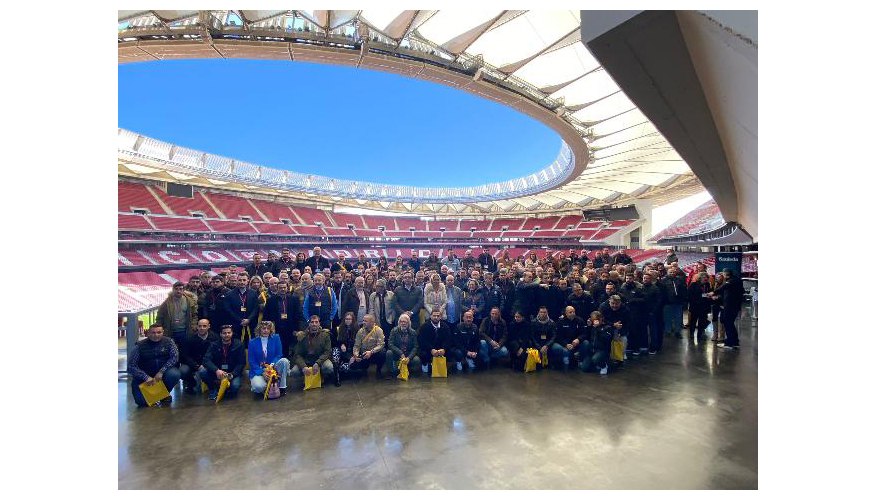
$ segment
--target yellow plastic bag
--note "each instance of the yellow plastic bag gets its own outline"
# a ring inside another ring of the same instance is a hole
[[[145,381],[138,386],[148,406],[152,406],[157,402],[165,398],[170,396],[170,395],[163,381],[159,381],[155,380],[151,386],[147,385]]]
[[[406,358],[398,362],[399,373],[397,378],[402,380],[407,381],[409,376],[408,363],[408,359]]]
[[[524,372],[528,373],[536,370],[537,364],[541,362],[539,352],[537,349],[529,348],[525,351],[527,352],[527,357],[524,368]]]
[[[548,353],[545,353],[541,360],[542,365],[545,369],[548,365]]]
[[[304,376],[304,390],[308,390],[322,387],[321,371],[314,374]]]
[[[446,358],[443,356],[437,356],[432,359],[432,368],[431,378],[446,378],[447,376]]]
[[[229,379],[227,377],[221,380],[217,395],[215,402],[217,405],[221,401],[227,388],[229,387],[230,383]]]
[[[200,385],[200,389],[201,393],[206,393],[208,390],[208,388],[205,382],[201,381]]]
[[[623,361],[624,357],[624,352],[623,343],[622,339],[615,339],[611,341],[610,359],[613,361]]]

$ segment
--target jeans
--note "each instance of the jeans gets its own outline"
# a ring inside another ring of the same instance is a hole
[[[386,352],[386,358],[385,363],[388,368],[389,373],[394,376],[399,373],[398,362],[399,364],[400,358],[392,351]],[[414,375],[421,370],[421,363],[420,359],[416,354],[414,356],[408,359],[408,371],[410,375]]]
[[[670,334],[679,334],[683,325],[682,321],[683,309],[683,304],[668,304],[663,306],[664,331]]]
[[[274,369],[276,370],[278,377],[278,384],[280,388],[287,388],[287,376],[289,372],[290,361],[285,358],[280,358],[274,365]],[[263,393],[267,388],[267,380],[262,375],[258,375],[250,378],[250,388],[253,393],[259,394]]]
[[[165,371],[162,380],[168,392],[172,392],[180,378],[180,374],[179,369],[175,367],[171,367]],[[139,381],[132,380],[131,388],[133,397],[137,406],[142,407],[148,406],[138,386],[144,381]]]
[[[595,369],[601,369],[606,367],[609,356],[609,352],[604,350],[597,350],[593,351],[589,341],[584,341],[580,347],[580,368],[582,372],[592,371]]]
[[[382,370],[386,360],[386,354],[385,350],[380,350],[372,355],[367,359],[361,358],[360,360],[350,364],[350,371],[366,371],[372,363],[377,366],[377,371],[379,374]]]
[[[467,356],[467,351],[459,348],[453,348],[448,350],[448,362],[459,363],[464,363],[468,365],[469,370],[475,370],[475,360]],[[482,356],[482,354],[478,353],[478,357]]]
[[[295,387],[299,387],[303,388],[304,383],[303,378],[304,375],[302,369],[297,365],[291,366],[290,376]],[[334,365],[330,359],[325,361],[321,364],[320,371],[323,381],[328,377],[333,375],[335,370]]]
[[[506,346],[502,346],[497,349],[494,348],[484,340],[480,340],[480,350],[479,354],[482,358],[484,363],[490,363],[492,359],[497,359],[507,357],[509,356],[508,350]]]
[[[195,376],[196,371],[199,375],[201,371],[198,371],[196,366],[192,367],[182,362],[179,367],[180,377],[183,382],[184,387],[193,387],[196,385]],[[202,376],[200,380],[203,380]]]
[[[197,372],[200,378],[208,387],[211,393],[214,393],[218,391],[218,380],[215,373],[204,368]],[[225,393],[225,397],[233,397],[238,393],[241,386],[242,377],[235,377],[231,379],[230,384]],[[263,388],[261,392],[263,393]]]
[[[567,368],[570,363],[570,359],[572,351],[563,346],[558,343],[554,343],[548,350],[549,364],[555,367],[559,367],[560,363]]]

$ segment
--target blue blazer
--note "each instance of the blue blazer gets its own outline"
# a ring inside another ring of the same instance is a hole
[[[259,336],[250,340],[248,347],[249,375],[250,378],[257,376],[262,375],[263,371],[260,363],[274,364],[282,358],[282,346],[280,338],[277,334],[273,334],[268,338],[267,349],[267,357],[265,358],[261,343],[261,337]]]

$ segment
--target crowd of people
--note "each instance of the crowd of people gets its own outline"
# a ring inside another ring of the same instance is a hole
[[[238,394],[243,376],[248,376],[252,393],[260,394],[266,391],[265,369],[276,376],[281,395],[289,386],[302,387],[304,375],[318,374],[340,387],[343,378],[363,375],[373,363],[377,378],[384,378],[384,370],[394,377],[405,362],[411,374],[429,374],[435,357],[441,357],[458,372],[490,369],[503,361],[512,369],[522,371],[529,349],[536,349],[549,368],[605,374],[628,359],[660,353],[665,334],[681,338],[686,327],[690,343],[706,339],[706,328],[720,348],[739,349],[735,320],[741,310],[744,292],[740,277],[727,270],[712,276],[701,263],[687,276],[672,251],[664,261],[636,265],[622,248],[613,255],[606,247],[591,258],[574,250],[551,258],[492,256],[485,247],[476,258],[469,249],[459,258],[451,248],[440,260],[434,253],[424,260],[415,255],[371,262],[363,254],[351,263],[342,256],[330,263],[316,246],[311,257],[283,249],[280,257],[255,254],[250,265],[211,276],[207,271],[176,284],[157,312],[155,321],[127,357],[133,397],[139,406],[147,405],[138,384],[164,383],[169,392],[182,379],[184,393],[195,394],[198,376],[215,400],[220,382],[227,378],[226,397]],[[622,342],[622,356],[612,355],[611,345]],[[687,325],[683,323],[684,309],[689,311]],[[170,396],[158,404],[170,403]]]

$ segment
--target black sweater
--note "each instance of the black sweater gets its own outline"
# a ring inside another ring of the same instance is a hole
[[[227,350],[227,355],[223,355],[224,351],[222,341],[212,342],[204,357],[203,364],[206,369],[213,373],[219,369],[232,374],[235,378],[241,376],[245,361],[244,347],[240,340],[233,338],[230,346]],[[223,365],[227,365],[227,369],[222,368]]]
[[[195,371],[203,363],[203,359],[211,343],[220,341],[218,334],[210,330],[206,338],[202,339],[196,334],[187,336],[183,343],[180,354],[180,362],[189,366]]]

